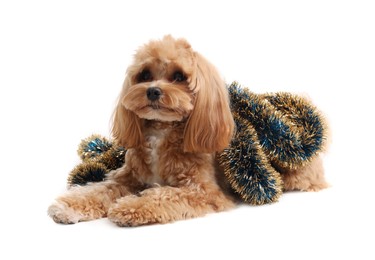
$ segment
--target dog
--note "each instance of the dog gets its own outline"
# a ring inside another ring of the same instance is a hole
[[[230,108],[228,92],[225,82],[220,76],[216,68],[199,53],[193,50],[190,44],[184,39],[175,39],[169,35],[159,40],[153,40],[138,49],[132,64],[127,70],[126,77],[113,116],[112,134],[116,141],[127,149],[124,166],[109,173],[105,181],[81,186],[74,186],[56,200],[48,209],[48,213],[56,223],[69,224],[106,217],[119,226],[137,226],[158,223],[165,223],[202,216],[209,213],[222,211],[234,208],[238,201],[230,190],[229,185],[215,159],[215,154],[229,146],[235,131],[235,125]],[[284,170],[281,175],[284,183],[284,190],[296,190],[317,191],[327,186],[323,176],[322,160],[318,156],[309,164],[300,169]]]
[[[108,173],[108,178],[103,182],[73,187],[60,197],[49,207],[48,212],[55,222],[67,224],[107,217],[119,226],[136,226],[157,223],[164,223],[201,216],[213,212],[227,210],[236,206],[233,197],[222,188],[215,161],[215,153],[228,146],[235,130],[226,85],[215,67],[200,54],[192,49],[191,45],[184,39],[175,39],[171,36],[166,36],[160,40],[154,40],[139,48],[134,57],[134,62],[127,70],[126,77],[113,116],[112,134],[116,141],[127,149],[124,167]]]

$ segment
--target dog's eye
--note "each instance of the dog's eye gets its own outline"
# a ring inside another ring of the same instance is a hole
[[[181,82],[186,81],[186,77],[184,75],[181,71],[175,71],[172,76],[172,80],[177,82]]]
[[[145,70],[144,70],[139,74],[137,79],[139,83],[140,82],[145,82],[150,81],[152,80],[152,76],[151,72],[147,69]]]

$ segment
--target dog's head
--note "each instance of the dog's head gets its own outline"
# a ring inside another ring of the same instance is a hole
[[[143,120],[154,120],[168,122],[186,122],[184,134],[184,152],[212,152],[219,151],[227,147],[233,134],[234,124],[230,108],[227,88],[214,66],[198,53],[193,51],[189,43],[183,39],[175,39],[170,36],[165,36],[162,40],[150,42],[139,49],[135,55],[133,64],[127,69],[127,73],[114,115],[112,134],[125,148],[135,148],[140,146],[144,140],[142,132]]]

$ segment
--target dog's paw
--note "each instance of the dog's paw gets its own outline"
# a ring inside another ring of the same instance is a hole
[[[48,214],[56,223],[67,224],[73,224],[78,223],[81,218],[82,218],[81,214],[78,213],[67,205],[63,203],[59,202],[55,202],[55,203],[51,205],[48,209]]]
[[[124,227],[133,227],[143,225],[158,223],[163,223],[161,216],[158,216],[157,211],[142,201],[142,198],[135,196],[130,196],[119,201],[110,208],[108,212],[108,219],[110,220],[119,226]]]
[[[323,189],[325,189],[329,187],[329,183],[328,185],[326,182],[323,182],[319,183],[312,183],[305,189],[301,191],[313,192],[317,192]]]
[[[110,220],[119,226],[124,227],[132,227],[149,224],[155,223],[158,221],[153,220],[151,216],[151,212],[147,211],[143,209],[122,209],[114,208],[109,211],[108,218]]]

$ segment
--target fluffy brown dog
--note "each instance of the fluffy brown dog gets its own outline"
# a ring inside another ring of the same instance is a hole
[[[126,78],[114,113],[113,136],[127,149],[125,166],[111,173],[106,181],[72,188],[49,207],[48,214],[58,223],[74,223],[106,217],[120,226],[135,226],[154,223],[163,223],[200,216],[210,212],[222,211],[234,206],[233,200],[223,192],[217,177],[215,167],[214,153],[228,146],[233,134],[234,126],[226,86],[214,66],[191,48],[190,44],[183,39],[174,39],[169,35],[158,41],[152,41],[139,49],[134,58],[133,64],[128,68]]]

